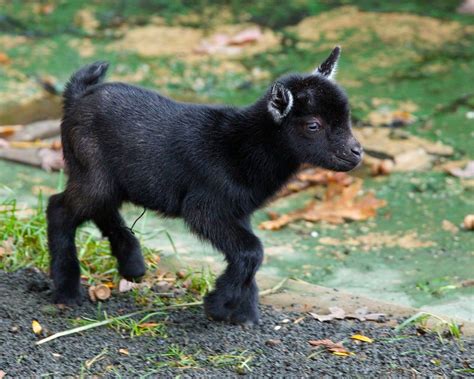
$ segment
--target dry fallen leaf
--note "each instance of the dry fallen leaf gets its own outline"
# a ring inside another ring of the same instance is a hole
[[[10,63],[11,61],[10,57],[5,53],[1,52],[0,52],[0,65],[5,65]]]
[[[451,222],[447,220],[443,220],[442,223],[442,229],[446,231],[450,232],[454,234],[458,232],[459,230],[459,228]]]
[[[241,47],[247,44],[255,43],[262,39],[263,35],[259,27],[251,27],[241,31],[233,36],[230,36],[226,34],[220,33],[214,35],[209,39],[202,41],[198,47],[194,49],[196,53],[205,54],[211,54],[222,53],[231,55],[239,53],[241,51]]]
[[[325,347],[328,351],[336,355],[346,356],[351,355],[353,354],[346,349],[341,342],[336,343],[329,339],[325,339],[321,340],[312,340],[308,341],[310,345],[316,347],[321,346]]]
[[[293,193],[299,192],[315,185],[327,185],[330,183],[338,183],[343,186],[347,186],[354,182],[354,178],[346,173],[342,172],[336,172],[320,168],[309,167],[301,170],[275,197],[278,198],[287,196]]]
[[[465,280],[460,283],[461,287],[470,287],[474,286],[474,279],[468,279],[466,280]]]
[[[18,131],[23,128],[23,125],[3,125],[5,126],[0,126],[0,137],[5,138],[5,137],[9,137],[13,135]]]
[[[343,352],[339,351],[333,351],[332,353],[333,355],[342,356],[347,356],[354,355],[354,353],[346,351]]]
[[[315,313],[309,312],[310,315],[314,318],[321,322],[332,321],[330,320],[339,319],[344,319],[346,316],[345,312],[342,308],[338,307],[330,307],[329,310],[331,312],[327,315],[320,315]]]
[[[454,176],[466,179],[474,178],[474,161],[469,161],[466,165],[464,169],[457,167],[456,167],[449,169],[449,173]]]
[[[41,325],[38,320],[34,319],[32,322],[32,329],[35,335],[41,335],[43,330],[42,326]]]
[[[393,170],[394,166],[394,164],[393,160],[389,159],[381,159],[383,160],[374,159],[370,164],[370,169],[373,176],[385,175],[389,175]]]
[[[390,160],[382,170],[387,170],[391,172],[421,171],[432,167],[435,162],[442,156],[450,156],[455,152],[452,147],[445,145],[438,141],[434,142],[406,133],[402,130],[389,128],[377,127],[361,127],[354,130],[355,135],[366,151],[364,158],[364,164],[371,166],[376,164],[377,160]]]
[[[330,313],[326,315],[322,315],[310,312],[309,313],[312,317],[322,322],[330,321],[336,319],[357,319],[360,321],[380,321],[386,314],[380,313],[369,313],[367,308],[365,307],[357,309],[353,314],[347,314],[342,308],[338,307],[329,307]]]
[[[359,193],[362,187],[362,180],[357,180],[347,188],[338,183],[330,183],[327,189],[324,200],[310,202],[305,208],[282,215],[276,219],[262,222],[259,227],[264,230],[277,230],[290,223],[297,220],[304,220],[312,222],[320,221],[324,221],[335,224],[339,224],[349,220],[359,221],[368,219],[375,216],[377,209],[386,205],[386,200],[377,199],[373,193],[368,193],[360,197]]]
[[[149,284],[145,282],[139,283],[132,282],[125,279],[121,279],[119,283],[119,292],[127,292],[137,288],[149,287]]]
[[[117,351],[122,355],[128,356],[130,355],[128,349],[122,348]]]
[[[356,309],[354,313],[355,314],[348,314],[347,313],[346,318],[353,319],[357,319],[360,321],[380,321],[385,317],[385,313],[369,313],[367,307],[361,307],[363,308]]]
[[[160,324],[156,322],[146,322],[139,324],[138,327],[143,328],[153,328],[159,326]]]
[[[356,335],[352,335],[351,338],[352,339],[360,341],[369,343],[373,343],[375,341],[369,337],[359,334],[354,334]]]

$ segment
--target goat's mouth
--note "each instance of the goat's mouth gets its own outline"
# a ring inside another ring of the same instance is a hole
[[[362,160],[361,157],[354,157],[353,159],[347,158],[349,157],[334,154],[333,156],[336,164],[336,170],[341,171],[349,171],[356,168],[358,166],[359,166]]]

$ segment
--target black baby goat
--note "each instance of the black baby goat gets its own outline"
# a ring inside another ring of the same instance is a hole
[[[113,255],[117,258],[119,273],[129,280],[144,276],[145,266],[138,241],[126,226],[119,213],[120,204],[128,201],[172,217],[182,217],[193,233],[210,243],[225,255],[228,266],[216,282],[215,289],[205,297],[205,311],[209,318],[237,323],[258,323],[258,291],[255,275],[263,259],[262,244],[251,230],[250,215],[286,183],[303,162],[339,171],[349,171],[361,162],[362,148],[352,134],[348,99],[343,91],[332,79],[341,50],[337,46],[325,61],[311,74],[286,76],[278,79],[258,101],[245,108],[179,103],[149,90],[121,83],[101,83],[108,67],[108,63],[98,62],[82,68],[72,76],[64,92],[64,115],[61,126],[62,140],[69,177],[65,191],[51,197],[47,210],[49,247],[51,256],[51,272],[55,287],[55,302],[67,304],[81,303],[80,270],[74,239],[77,227],[87,220],[92,220],[109,240]]]

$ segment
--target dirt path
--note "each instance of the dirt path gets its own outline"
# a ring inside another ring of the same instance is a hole
[[[402,336],[397,336],[391,327],[370,322],[340,321],[322,323],[308,317],[296,324],[292,321],[301,317],[301,313],[276,311],[264,306],[261,326],[251,329],[211,322],[204,318],[201,307],[170,312],[156,317],[147,322],[163,322],[163,328],[154,336],[130,337],[129,332],[121,332],[104,326],[84,333],[62,338],[40,346],[34,344],[38,337],[32,333],[31,320],[36,319],[51,333],[71,328],[71,320],[81,316],[97,318],[97,306],[88,302],[79,309],[60,311],[49,305],[50,283],[42,274],[32,270],[23,270],[15,273],[0,272],[0,291],[2,298],[0,305],[0,370],[5,372],[7,378],[49,374],[54,377],[66,375],[98,375],[108,377],[135,377],[145,375],[172,377],[179,375],[186,377],[224,377],[248,374],[258,377],[332,375],[370,376],[393,375],[399,376],[428,375],[468,375],[459,371],[474,367],[474,340],[464,340],[462,349],[459,342],[447,340],[443,343],[433,334],[418,335],[414,329],[407,329]],[[118,295],[101,305],[101,310],[113,315],[130,312],[137,309],[130,295]],[[354,354],[347,357],[337,356],[323,350],[312,350],[308,341],[328,338],[335,342],[344,341],[344,346]],[[374,338],[374,343],[359,342],[349,339],[355,332]],[[316,351],[313,358],[307,357]]]

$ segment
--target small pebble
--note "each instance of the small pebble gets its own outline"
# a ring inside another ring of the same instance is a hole
[[[281,344],[281,340],[277,339],[270,339],[266,341],[265,344],[266,345],[271,347]]]
[[[280,325],[278,325],[274,327],[274,330],[277,331],[281,329],[283,327]]]
[[[289,319],[283,319],[281,322],[281,323],[286,324],[290,323],[292,321]]]
[[[158,281],[160,282],[156,283],[155,287],[158,292],[165,292],[169,290],[171,286],[168,282],[163,280],[164,281]]]

